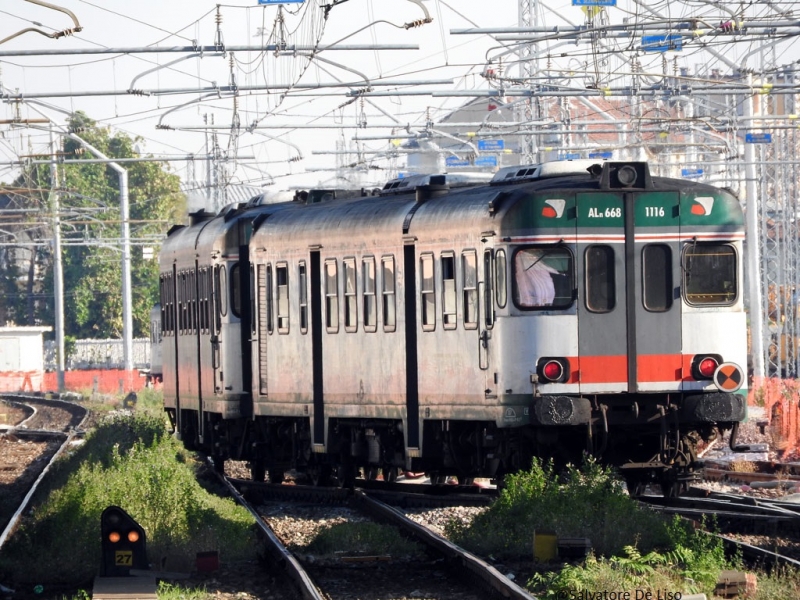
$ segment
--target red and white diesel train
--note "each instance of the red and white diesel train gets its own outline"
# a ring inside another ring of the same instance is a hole
[[[463,481],[478,477],[496,478],[529,466],[534,455],[575,462],[586,451],[620,468],[631,489],[656,480],[667,495],[679,491],[692,475],[698,446],[733,428],[746,416],[746,329],[742,281],[743,213],[732,193],[699,182],[650,176],[647,163],[572,161],[502,169],[489,183],[477,184],[450,174],[395,179],[373,193],[320,190],[298,193],[294,201],[264,205],[259,198],[214,214],[192,213],[190,225],[172,227],[160,253],[162,354],[165,409],[184,444],[208,452],[220,464],[227,458],[248,460],[254,478],[282,481],[286,469],[308,474],[312,481],[349,484],[359,471],[372,478],[381,470],[391,480],[402,469],[429,473],[435,482],[453,474]]]

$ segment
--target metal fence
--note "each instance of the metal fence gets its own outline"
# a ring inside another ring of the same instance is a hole
[[[65,368],[71,370],[102,369],[124,369],[123,340],[115,339],[107,339],[97,340],[76,340],[74,349],[70,352],[65,361]],[[133,365],[135,369],[145,369],[150,367],[151,347],[150,338],[133,339]],[[53,370],[57,369],[56,360],[56,345],[54,341],[44,341],[44,361],[46,370]]]

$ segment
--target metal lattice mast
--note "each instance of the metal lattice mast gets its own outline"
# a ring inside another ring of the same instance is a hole
[[[523,87],[533,88],[533,76],[536,69],[534,61],[538,59],[536,44],[521,44],[518,51],[519,75]],[[537,14],[538,10],[538,0],[519,0],[518,11],[518,25],[521,28],[538,26]],[[531,134],[521,138],[520,142],[521,160],[522,164],[538,162],[538,150],[535,135]],[[535,119],[539,119],[538,104],[533,98],[529,98],[517,105],[517,111],[516,120],[530,122]]]
[[[761,91],[758,113],[765,119],[760,123],[765,131],[771,135],[771,143],[758,145],[757,166],[759,187],[761,270],[761,287],[766,306],[763,319],[762,337],[765,376],[797,377],[798,373],[797,339],[800,332],[797,316],[797,266],[800,259],[800,243],[798,239],[798,206],[797,147],[798,137],[795,127],[785,127],[787,122],[773,117],[794,114],[795,97],[790,95],[777,97],[767,92],[784,78],[792,78],[791,74],[775,69],[774,52],[768,52],[762,63]]]

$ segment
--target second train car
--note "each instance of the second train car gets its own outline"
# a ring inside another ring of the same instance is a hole
[[[488,184],[472,184],[444,174],[390,181],[380,193],[320,191],[298,194],[293,202],[234,206],[217,215],[195,213],[190,225],[171,229],[160,256],[165,407],[185,444],[205,450],[221,464],[227,458],[248,460],[254,477],[280,481],[289,468],[306,474],[315,482],[351,483],[357,472],[374,478],[380,470],[391,480],[400,469],[429,472],[434,482],[453,475],[466,482],[478,476],[495,479],[528,466],[534,456],[575,463],[585,451],[620,469],[632,492],[655,480],[667,495],[678,493],[692,477],[699,447],[736,426],[746,416],[746,329],[742,287],[743,214],[737,198],[728,191],[697,182],[650,176],[647,163],[574,161],[505,168]]]

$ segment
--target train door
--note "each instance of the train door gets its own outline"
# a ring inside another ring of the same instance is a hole
[[[491,331],[494,325],[495,313],[493,300],[494,296],[493,253],[492,249],[485,249],[481,258],[479,292],[478,296],[480,305],[479,312],[479,368],[488,374],[490,363],[490,353]],[[487,389],[494,389],[495,385],[494,379],[490,383],[487,379]]]
[[[221,365],[221,355],[220,353],[222,317],[227,315],[227,272],[225,264],[217,265],[214,266],[213,294],[213,332],[211,338],[213,379],[214,391],[216,395],[222,395],[223,391]]]
[[[579,366],[581,393],[624,392],[644,392],[650,389],[664,389],[664,382],[670,382],[678,389],[681,365],[680,305],[674,300],[677,293],[675,282],[679,257],[679,194],[674,192],[644,192],[618,190],[605,192],[577,194],[577,210],[579,283]]]

